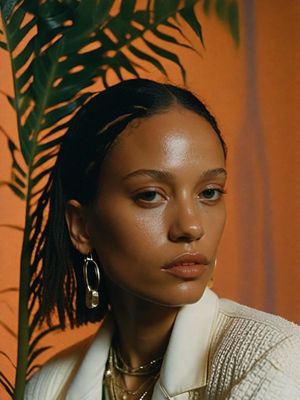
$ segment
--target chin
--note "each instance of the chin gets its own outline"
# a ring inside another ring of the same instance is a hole
[[[205,291],[206,285],[199,285],[199,281],[196,285],[191,285],[191,282],[184,282],[172,290],[166,290],[161,293],[159,293],[155,296],[140,296],[145,300],[152,303],[162,306],[171,307],[182,307],[182,306],[195,303],[200,300],[203,295],[204,291]]]

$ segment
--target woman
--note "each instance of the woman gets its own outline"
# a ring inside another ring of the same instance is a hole
[[[198,99],[187,90],[147,80],[136,79],[120,83],[97,95],[80,110],[66,135],[53,172],[49,216],[46,228],[46,242],[43,251],[43,280],[40,319],[49,318],[51,311],[57,310],[62,328],[67,317],[72,326],[105,319],[96,337],[79,344],[50,361],[27,385],[26,399],[104,399],[108,400],[165,399],[244,399],[300,399],[300,328],[280,318],[217,297],[208,287],[215,266],[218,246],[226,218],[224,202],[226,148],[215,119]]]

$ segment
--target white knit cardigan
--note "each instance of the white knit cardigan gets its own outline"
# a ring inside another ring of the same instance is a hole
[[[218,298],[215,293],[207,289],[201,299],[195,304],[184,306],[178,313],[162,366],[160,377],[153,391],[152,400],[254,400],[300,400],[300,327],[279,317],[249,308],[228,300]],[[91,341],[78,345],[70,351],[64,352],[48,363],[31,379],[26,388],[25,400],[102,400],[102,380],[113,330],[113,324],[109,316],[96,335]]]

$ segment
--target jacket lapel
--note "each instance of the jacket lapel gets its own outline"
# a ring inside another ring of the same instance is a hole
[[[109,350],[112,336],[113,325],[110,315],[104,321],[89,348],[85,356],[75,377],[70,386],[66,396],[66,400],[82,400],[93,399],[102,400],[102,382]]]
[[[160,378],[153,393],[152,400],[169,399],[197,399],[204,390],[207,382],[207,372],[210,344],[212,338],[213,326],[218,314],[219,302],[218,297],[211,290],[206,289],[201,299],[195,304],[184,306],[179,312],[176,319],[162,367]]]
[[[162,367],[160,377],[154,388],[152,400],[202,400],[207,380],[207,365],[213,325],[218,312],[218,298],[211,290],[206,289],[202,297],[197,303],[185,306],[178,312]],[[105,320],[87,352],[77,373],[67,392],[66,400],[86,400],[95,399],[102,400],[102,381],[112,336],[113,326],[112,318],[108,316]]]

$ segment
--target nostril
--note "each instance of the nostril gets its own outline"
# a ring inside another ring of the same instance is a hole
[[[204,234],[204,232],[201,225],[200,224],[198,225],[194,224],[194,225],[187,226],[173,225],[169,233],[169,237],[171,241],[182,242],[186,242],[190,243],[191,242],[200,240]]]
[[[201,211],[199,208],[198,204],[190,203],[184,199],[181,201],[176,203],[172,209],[172,211],[169,215],[169,238],[171,241],[190,242],[201,239],[204,233],[204,230]]]

